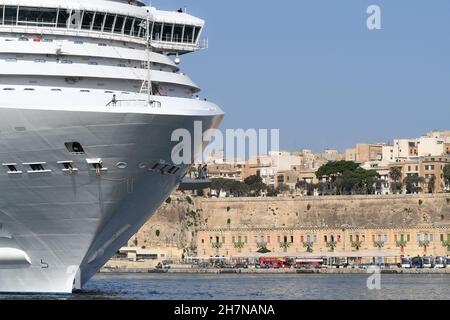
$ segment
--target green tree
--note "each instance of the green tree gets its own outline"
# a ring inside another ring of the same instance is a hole
[[[409,175],[403,180],[404,186],[405,184],[406,192],[409,194],[413,194],[418,193],[422,191],[422,189],[420,186],[423,182],[424,184],[424,180],[423,178],[418,176],[419,175]]]
[[[383,242],[385,241],[379,240],[378,240],[374,242],[374,246],[379,249],[383,248],[385,243]]]
[[[303,242],[303,246],[306,248],[308,253],[313,253],[313,247],[314,243],[310,241],[305,241],[307,242]]]
[[[337,246],[337,242],[335,241],[328,241],[326,244],[326,245],[330,250],[330,252],[334,252],[334,251]]]
[[[351,241],[351,246],[357,250],[358,252],[359,250],[360,249],[362,245],[362,241],[357,240],[355,241]]]
[[[389,176],[392,181],[393,181],[391,184],[391,191],[394,193],[398,193],[402,188],[401,177],[402,179],[402,168],[400,167],[391,167],[390,169]]]
[[[267,247],[267,242],[263,240],[257,243],[257,249],[258,247],[257,253],[259,253],[263,254],[271,252]]]
[[[450,185],[450,164],[446,164],[443,169],[443,176],[445,183],[445,184],[448,188]]]
[[[280,248],[282,248],[284,252],[287,252],[287,250],[291,245],[291,243],[286,241],[287,242],[281,242],[280,244]]]
[[[249,191],[255,196],[259,196],[263,191],[267,190],[267,186],[263,181],[261,177],[257,175],[247,177],[244,181],[244,184],[248,187]]]
[[[346,195],[353,194],[373,194],[375,191],[375,184],[379,174],[373,170],[366,170],[360,167],[357,163],[350,161],[332,161],[320,167],[316,173],[317,178],[326,182],[322,181],[318,184],[318,189],[320,194]]]
[[[435,188],[436,178],[433,174],[430,179],[428,181],[428,193],[433,193],[435,192]]]
[[[401,248],[401,251],[403,254],[404,250],[404,249],[407,245],[407,241],[403,240],[398,240],[400,241],[396,241],[396,246]]]

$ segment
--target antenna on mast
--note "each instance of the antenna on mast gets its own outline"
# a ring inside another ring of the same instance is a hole
[[[147,83],[148,102],[150,106],[152,103],[153,97],[151,77],[151,50],[152,52],[151,36],[152,34],[150,28],[150,19],[149,14],[150,16],[150,10],[147,10],[147,21],[146,25],[147,33],[147,69],[148,71],[147,78],[148,76]]]

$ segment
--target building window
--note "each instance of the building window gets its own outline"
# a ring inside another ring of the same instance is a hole
[[[410,238],[410,234],[408,234],[407,237],[407,242],[410,242],[411,236]]]
[[[267,243],[270,244],[271,240],[270,236],[267,236]]]
[[[432,241],[434,240],[433,234],[429,234],[429,240]]]
[[[419,232],[417,235],[417,240],[418,242],[421,241],[421,235]]]

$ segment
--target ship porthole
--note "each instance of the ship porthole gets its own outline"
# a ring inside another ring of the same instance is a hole
[[[139,166],[140,169],[145,169],[147,166],[147,164],[145,163],[140,163]]]
[[[126,162],[118,162],[116,165],[117,168],[122,169],[126,169],[128,165]]]

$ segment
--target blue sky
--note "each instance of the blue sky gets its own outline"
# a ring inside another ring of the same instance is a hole
[[[156,0],[151,3],[159,9],[175,10],[187,6],[187,12],[207,20],[204,36],[209,38],[210,49],[182,57],[181,69],[203,88],[202,94],[222,107],[227,114],[222,128],[280,128],[280,149],[295,150],[306,148],[318,151],[328,148],[344,149],[360,142],[390,141],[398,137],[414,137],[434,129],[450,129],[450,0],[421,1],[417,0],[373,1],[359,0],[281,0],[275,1],[257,0],[230,0],[226,1],[198,0]],[[366,26],[366,8],[372,4],[380,5],[382,15],[382,31],[369,31]]]

